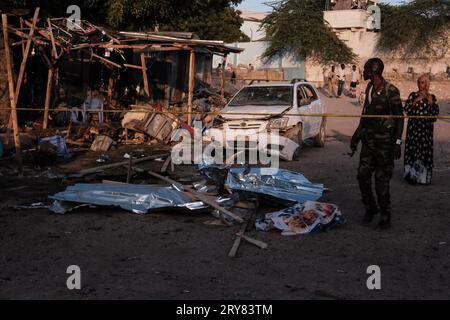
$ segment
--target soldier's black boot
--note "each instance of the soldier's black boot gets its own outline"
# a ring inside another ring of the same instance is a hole
[[[366,226],[370,226],[371,222],[372,224],[373,219],[378,212],[379,211],[375,208],[367,208],[366,211],[362,220],[362,225]]]
[[[391,225],[390,213],[382,213],[380,217],[380,219],[377,226],[377,229],[386,230],[384,229],[388,229],[392,226]]]

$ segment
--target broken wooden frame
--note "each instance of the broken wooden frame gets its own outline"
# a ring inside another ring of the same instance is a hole
[[[200,52],[209,52],[213,54],[224,56],[224,62],[229,53],[239,53],[244,49],[228,47],[221,41],[215,41],[195,39],[188,33],[169,33],[115,32],[100,28],[88,22],[83,20],[78,30],[70,30],[63,25],[67,22],[67,18],[56,18],[38,19],[40,9],[36,8],[32,21],[20,16],[20,29],[8,24],[5,13],[3,28],[5,46],[8,57],[6,61],[12,73],[12,57],[11,46],[8,35],[21,38],[11,45],[22,45],[22,61],[19,72],[17,83],[10,83],[10,90],[14,89],[14,95],[11,99],[11,115],[8,127],[13,126],[19,172],[21,172],[20,147],[19,130],[16,109],[19,99],[22,82],[31,45],[38,49],[49,68],[45,98],[43,128],[47,129],[49,112],[52,99],[51,95],[54,78],[58,73],[58,69],[54,68],[61,59],[65,57],[67,53],[77,50],[90,50],[91,59],[95,59],[109,68],[134,68],[142,71],[145,94],[150,98],[150,91],[146,58],[146,53],[151,52],[178,51],[185,51],[189,52],[188,100],[187,104],[188,124],[192,125],[192,106],[195,82],[195,53]],[[98,49],[117,50],[131,50],[136,53],[140,54],[141,66],[124,62],[118,63],[99,55],[93,51]],[[75,34],[88,36],[89,30],[98,31],[108,38],[108,42],[92,43],[88,42],[79,44],[72,43]],[[110,79],[108,86],[108,100],[112,97],[114,81]],[[225,80],[222,75],[221,84],[221,95],[224,96],[224,88]],[[50,48],[51,60],[44,52]],[[41,22],[41,27],[37,25]]]

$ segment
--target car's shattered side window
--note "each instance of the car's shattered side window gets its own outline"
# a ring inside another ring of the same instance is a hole
[[[277,105],[284,106],[292,104],[293,92],[292,87],[288,86],[265,86],[263,87],[247,87],[240,91],[236,96],[229,104],[229,106],[259,105],[264,106],[270,106]]]

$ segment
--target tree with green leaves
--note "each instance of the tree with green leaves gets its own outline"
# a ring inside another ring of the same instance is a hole
[[[341,40],[337,36],[331,29],[324,19],[323,14],[325,7],[325,0],[286,0],[269,3],[273,10],[262,22],[262,28],[264,28],[269,45],[262,56],[269,61],[276,59],[280,57],[289,56],[298,61],[303,61],[308,58],[322,64],[339,63],[350,63],[355,61],[357,57],[349,47]]]
[[[240,12],[234,8],[243,0],[117,0],[2,0],[0,7],[6,10],[13,8],[40,6],[43,12],[53,16],[67,16],[66,8],[73,4],[80,6],[82,14],[82,19],[101,24],[105,24],[117,29],[132,31],[153,31],[156,27],[161,31],[174,31],[195,32],[201,39],[222,40],[226,42],[248,41],[248,37],[239,30],[244,20],[240,17]]]
[[[379,52],[385,54],[395,54],[407,59],[412,58],[431,60],[442,58],[448,51],[450,35],[450,0],[413,0],[413,1],[396,6],[381,4],[382,27],[377,46]]]

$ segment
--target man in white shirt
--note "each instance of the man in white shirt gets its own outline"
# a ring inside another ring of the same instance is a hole
[[[356,95],[357,87],[359,83],[360,75],[360,71],[358,70],[356,65],[353,65],[352,68],[351,78],[350,87],[352,98],[356,98]]]
[[[346,77],[346,75],[345,64],[341,64],[341,67],[337,70],[336,74],[338,82],[338,97],[340,97],[342,95],[344,88]]]

